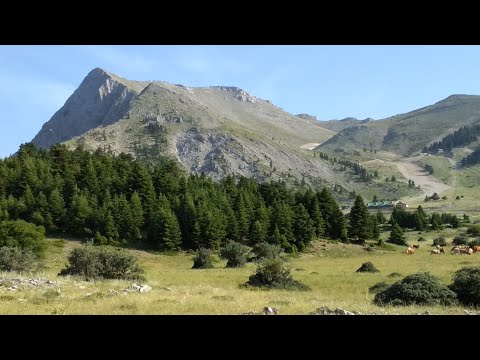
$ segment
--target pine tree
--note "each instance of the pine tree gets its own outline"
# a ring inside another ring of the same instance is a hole
[[[144,215],[142,207],[141,200],[139,194],[135,191],[132,196],[130,201],[131,205],[132,221],[133,228],[132,229],[132,234],[134,239],[141,239],[141,233],[140,231],[143,225],[144,221]]]
[[[68,216],[67,225],[68,223],[70,233],[79,236],[85,235],[85,228],[87,225],[87,221],[92,211],[87,198],[83,194],[73,196],[71,208],[70,207]]]
[[[237,219],[239,239],[241,240],[247,237],[248,235],[250,223],[249,222],[248,214],[244,200],[244,198],[243,193],[240,193],[236,206],[236,219]]]
[[[110,210],[107,210],[105,214],[104,215],[104,221],[103,232],[104,236],[108,239],[110,243],[114,244],[119,240],[119,236],[117,228],[115,224],[113,216]]]
[[[180,227],[176,217],[171,209],[154,205],[151,216],[150,226],[148,232],[148,242],[155,248],[164,251],[175,251],[180,249],[181,241],[181,236]]]
[[[26,214],[26,220],[29,221],[32,219],[32,216],[36,208],[36,201],[32,191],[30,187],[31,186],[27,184],[26,183],[23,197],[22,197],[27,209]]]
[[[324,188],[318,195],[320,210],[325,221],[325,234],[333,239],[338,239],[345,242],[348,242],[347,230],[345,217],[339,207],[332,195],[326,188]]]
[[[376,216],[378,224],[384,224],[386,221],[386,219],[382,212],[378,211],[377,210]]]
[[[49,207],[49,212],[51,216],[53,226],[52,227],[52,232],[57,232],[63,230],[66,211],[65,208],[65,203],[62,195],[58,189],[54,189],[51,193],[48,201]]]
[[[313,239],[315,235],[315,229],[313,225],[313,222],[310,218],[306,209],[302,204],[298,204],[295,208],[295,213],[293,225],[293,242],[296,246],[298,250],[302,251],[306,247],[308,246]]]
[[[386,241],[388,242],[400,245],[408,245],[403,229],[398,226],[397,224],[393,224],[391,232],[388,240]]]
[[[271,224],[274,228],[277,227],[280,233],[285,237],[287,242],[291,241],[293,237],[292,226],[293,219],[293,215],[289,205],[282,201],[276,201],[273,206],[272,213]]]
[[[379,224],[377,218],[377,216],[372,214],[371,217],[371,222],[370,220],[372,236],[373,240],[378,241],[380,237],[380,229]]]
[[[315,196],[314,200],[313,209],[311,219],[312,217],[313,225],[315,230],[315,234],[317,238],[322,237],[324,234],[325,228],[325,224],[318,202],[318,200]]]
[[[349,238],[363,243],[372,237],[372,226],[370,222],[370,216],[367,208],[365,204],[361,195],[358,195],[352,208],[350,212],[350,222],[348,232]]]
[[[188,191],[182,198],[180,205],[179,216],[178,218],[181,229],[182,240],[182,244],[185,249],[198,248],[195,244],[199,242],[200,235],[200,231],[198,223],[196,220],[196,216],[195,207],[192,197]],[[194,232],[194,226],[196,226],[196,230]]]
[[[229,203],[227,202],[224,206],[224,212],[226,216],[227,222],[226,234],[226,238],[236,241],[240,240],[239,239],[239,230],[238,223],[233,210]]]
[[[453,229],[454,228],[458,228],[460,226],[460,222],[456,215],[453,215],[453,216],[450,221],[450,223]]]
[[[258,219],[252,224],[251,235],[250,233],[251,244],[253,245],[261,243],[265,241],[266,239],[267,234],[267,230]]]
[[[120,240],[125,241],[135,240],[136,232],[134,225],[131,207],[129,202],[123,194],[118,197],[115,197],[113,201],[114,205],[113,214],[117,228]]]

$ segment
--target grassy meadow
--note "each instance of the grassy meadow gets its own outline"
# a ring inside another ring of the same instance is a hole
[[[405,254],[405,247],[391,245],[392,250],[385,250],[374,246],[371,252],[360,246],[317,240],[307,252],[290,258],[293,277],[309,286],[311,291],[253,290],[239,288],[239,284],[246,282],[256,269],[252,262],[242,269],[226,269],[224,260],[217,261],[213,270],[192,270],[193,256],[186,253],[169,255],[130,250],[139,258],[141,266],[146,270],[147,283],[154,289],[147,293],[121,291],[131,285],[133,281],[104,281],[88,282],[72,277],[57,277],[58,272],[65,266],[67,256],[71,249],[81,244],[77,241],[49,239],[45,268],[41,273],[25,276],[60,281],[59,291],[44,288],[8,290],[6,286],[0,286],[0,314],[240,314],[252,312],[261,312],[264,306],[278,307],[280,314],[307,314],[322,306],[366,313],[389,314],[414,314],[428,311],[434,314],[462,314],[465,307],[421,306],[397,307],[379,307],[372,304],[374,294],[369,293],[368,288],[381,281],[392,283],[406,275],[421,271],[428,271],[440,278],[443,283],[450,284],[453,272],[465,266],[480,266],[480,254],[466,255],[451,255],[448,249],[445,255],[430,255],[432,239],[443,234],[449,242],[458,233],[450,228],[440,232],[426,233],[411,232],[407,234],[410,243],[417,243],[418,236],[423,236],[428,240],[421,243],[418,253],[409,256]],[[370,260],[379,269],[380,273],[355,273],[361,264]],[[0,278],[15,278],[21,275],[0,272]],[[393,273],[401,273],[401,277],[388,277]],[[389,233],[383,233],[382,238],[386,239]]]

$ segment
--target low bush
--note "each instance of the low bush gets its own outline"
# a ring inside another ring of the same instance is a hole
[[[259,260],[267,258],[275,258],[279,256],[283,253],[283,249],[280,245],[265,243],[267,242],[263,242],[256,244],[253,249],[253,251],[255,255],[255,260]]]
[[[469,225],[467,229],[467,234],[473,237],[480,236],[480,225]]]
[[[26,250],[22,250],[15,247],[12,248],[4,246],[0,248],[0,271],[5,271],[10,272],[12,271],[21,273],[33,271],[37,266],[37,261],[35,256],[32,251]]]
[[[455,245],[465,245],[469,242],[469,238],[467,236],[463,235],[458,235],[457,237],[456,235],[452,241],[452,244]]]
[[[363,263],[360,268],[355,271],[358,272],[366,272],[375,273],[380,271],[374,266],[372,262],[365,262],[367,263]]]
[[[480,306],[480,267],[464,267],[454,273],[453,278],[453,283],[448,287],[457,294],[458,301],[464,305],[469,306]]]
[[[445,246],[447,243],[446,239],[443,237],[438,237],[433,240],[433,242],[432,246],[436,246],[437,245],[441,246]]]
[[[83,277],[87,280],[104,279],[145,280],[143,273],[143,269],[139,266],[137,258],[130,254],[127,250],[114,248],[109,246],[99,246],[86,245],[72,250],[68,258],[68,262],[67,267],[60,271],[59,276],[74,275]]]
[[[243,267],[247,261],[247,256],[250,251],[250,248],[237,242],[229,240],[225,245],[220,251],[220,256],[228,261],[227,262],[226,267],[233,268]]]
[[[383,291],[390,286],[390,285],[384,282],[380,282],[375,284],[368,289],[370,293],[375,293],[375,294],[381,291]]]
[[[308,286],[298,281],[293,279],[290,268],[286,266],[284,260],[277,258],[268,258],[257,264],[257,268],[255,274],[251,275],[248,281],[243,285],[248,286],[270,289],[299,290],[309,290]]]
[[[194,259],[193,258],[194,263],[192,268],[195,269],[209,269],[214,268],[212,255],[212,251],[209,249],[201,248],[196,251]]]
[[[377,293],[374,299],[374,303],[381,306],[390,305],[400,305],[404,306],[413,305],[454,305],[456,302],[456,294],[446,286],[440,283],[437,278],[429,273],[417,273],[408,276],[390,286],[381,292]]]
[[[36,256],[42,256],[46,247],[45,236],[45,231],[44,227],[35,225],[22,220],[15,220],[11,221],[0,221],[0,247],[4,246],[12,248],[14,247],[30,251]]]

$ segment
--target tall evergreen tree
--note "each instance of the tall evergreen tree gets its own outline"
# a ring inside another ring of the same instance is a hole
[[[403,229],[396,224],[393,224],[389,239],[386,241],[392,243],[399,245],[409,245],[406,241],[405,233],[404,233]]]
[[[62,194],[58,189],[54,189],[50,194],[48,203],[49,205],[49,212],[51,216],[52,222],[52,232],[58,232],[64,229],[65,213],[66,215],[65,204]]]
[[[338,239],[345,242],[348,242],[346,222],[345,218],[337,203],[330,192],[330,191],[324,188],[318,195],[320,210],[325,221],[325,234],[333,239]]]
[[[315,235],[315,230],[313,222],[310,218],[308,212],[302,204],[298,204],[295,209],[295,213],[293,225],[293,244],[301,251],[307,247],[313,239]]]
[[[139,194],[135,191],[132,196],[130,201],[131,205],[132,221],[133,228],[132,229],[132,234],[134,239],[141,239],[141,229],[143,225],[144,221],[144,215],[141,200]]]
[[[351,209],[350,214],[350,222],[348,232],[349,238],[359,242],[363,243],[372,237],[372,228],[370,215],[361,195],[357,195],[354,205]]]
[[[172,210],[168,208],[158,206],[154,206],[152,212],[152,218],[150,222],[150,227],[148,233],[148,238],[149,242],[154,248],[165,251],[175,251],[180,249],[181,243],[181,235],[179,223]]]

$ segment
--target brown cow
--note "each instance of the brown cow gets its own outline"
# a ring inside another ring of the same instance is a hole
[[[480,252],[480,246],[473,246],[473,249],[472,247],[474,254],[476,252]]]
[[[406,254],[409,255],[414,254],[416,250],[415,248],[409,246],[406,251]]]

